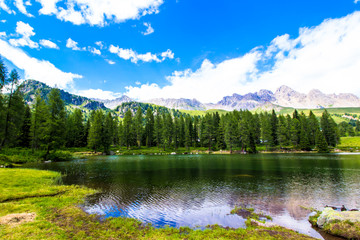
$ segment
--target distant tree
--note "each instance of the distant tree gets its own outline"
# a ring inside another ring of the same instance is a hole
[[[272,110],[271,119],[271,130],[272,142],[273,146],[279,145],[278,144],[278,135],[277,137],[278,129],[277,131],[278,123],[278,119],[276,114],[274,110]]]
[[[322,115],[321,120],[321,128],[327,143],[331,146],[335,147],[339,140],[337,128],[337,126],[335,122],[331,117],[327,110],[325,110]]]
[[[236,147],[236,143],[238,142],[238,125],[236,117],[232,113],[228,113],[226,116],[225,125],[225,129],[224,136],[227,148],[231,151],[229,152],[232,153],[234,147]]]
[[[204,146],[207,146],[209,152],[211,151],[214,141],[215,134],[213,120],[211,114],[207,113],[203,119],[203,134],[202,132],[203,142]]]
[[[269,145],[271,146],[275,145],[274,144],[273,140],[272,127],[269,114],[266,112],[260,114],[261,124],[261,137],[262,141],[265,145],[267,150]]]
[[[300,143],[301,128],[301,124],[299,120],[299,118],[293,118],[292,121],[291,130],[290,128],[290,133],[292,145],[296,148],[298,148],[298,146]]]
[[[186,149],[189,150],[190,146],[192,146],[192,134],[193,130],[192,121],[191,117],[189,115],[185,118],[184,135],[184,141]]]
[[[312,148],[313,147],[316,145],[316,133],[319,129],[320,128],[318,119],[316,117],[311,110],[308,117],[308,132],[309,142]]]

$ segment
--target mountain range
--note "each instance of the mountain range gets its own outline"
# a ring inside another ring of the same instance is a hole
[[[187,99],[183,98],[177,99],[171,98],[167,99],[161,98],[155,98],[142,102],[144,103],[161,106],[172,109],[183,110],[199,110],[220,109],[230,111],[244,109],[252,110],[257,109],[278,109],[284,107],[288,107],[302,109],[329,108],[350,107],[360,107],[360,99],[356,95],[348,93],[332,94],[325,94],[316,89],[310,91],[308,94],[300,93],[287,86],[283,85],[274,92],[267,90],[261,90],[257,92],[242,95],[235,93],[233,95],[223,97],[223,99],[216,103],[202,103],[195,99]],[[111,100],[93,99],[76,95],[60,90],[62,98],[66,104],[75,107],[80,107],[88,110],[99,109],[115,109],[119,106],[125,103],[138,102],[124,95],[122,97]],[[45,84],[34,80],[26,80],[23,84],[23,90],[25,99],[28,103],[32,103],[35,97],[35,93],[39,91],[42,97],[46,97],[52,88]]]

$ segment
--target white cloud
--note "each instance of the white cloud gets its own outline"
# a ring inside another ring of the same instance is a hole
[[[14,3],[16,7],[17,7],[20,12],[29,17],[33,17],[33,15],[27,12],[26,8],[24,4],[23,0],[15,0],[15,3]],[[26,4],[27,6],[29,2],[26,2]],[[30,4],[31,6],[31,3]]]
[[[6,37],[6,32],[0,32],[0,36],[1,38]]]
[[[158,8],[163,2],[163,0],[125,0],[123,1],[115,0],[97,1],[91,0],[37,0],[42,6],[39,12],[40,14],[49,15],[55,15],[58,19],[71,22],[76,25],[85,24],[103,26],[110,22],[117,22],[115,23],[123,22],[130,19],[137,19],[145,15],[158,13]],[[61,6],[56,5],[62,2]]]
[[[94,43],[96,44],[96,45],[100,47],[100,49],[103,49],[104,47],[104,43],[102,41],[98,41]]]
[[[247,54],[215,64],[205,59],[200,68],[195,71],[189,69],[182,71],[175,71],[168,79],[168,85],[161,87],[156,84],[144,84],[138,87],[129,86],[125,94],[136,99],[144,100],[155,97],[176,98],[182,97],[189,98],[196,98],[204,102],[218,102],[222,97],[236,93],[244,93],[257,91],[261,89],[268,89],[273,91],[281,85],[287,85],[301,92],[306,92],[316,88],[327,93],[351,92],[360,95],[360,83],[359,79],[360,73],[360,50],[359,46],[360,38],[360,12],[355,12],[343,18],[326,20],[318,26],[310,28],[300,28],[298,38],[292,39],[286,34],[275,38],[267,48],[258,47]]]
[[[114,65],[116,63],[114,61],[107,59],[105,59],[106,62],[111,65]]]
[[[141,82],[137,81],[134,83],[137,85],[141,85]]]
[[[109,51],[112,53],[116,54],[121,58],[125,60],[129,60],[134,63],[137,63],[138,61],[149,62],[153,62],[153,61],[157,62],[161,62],[165,60],[166,58],[173,59],[174,55],[171,50],[168,49],[168,50],[162,53],[158,54],[153,54],[149,52],[144,54],[139,54],[131,49],[127,49],[119,48],[118,46],[110,45]],[[162,58],[160,60],[159,56],[160,57]]]
[[[0,40],[0,54],[5,58],[11,62],[20,69],[24,70],[25,75],[25,79],[34,79],[45,83],[51,86],[56,86],[61,88],[65,88],[73,83],[73,79],[82,78],[82,75],[75,74],[68,72],[64,72],[57,68],[51,63],[45,60],[40,60],[29,56],[19,48],[13,47],[6,42],[7,41]]]
[[[354,0],[354,2],[355,4],[359,2],[360,2],[360,0]]]
[[[39,41],[40,45],[41,45],[47,48],[58,49],[59,49],[59,48],[56,43],[53,42],[49,40],[48,40],[43,39]]]
[[[15,39],[10,39],[9,42],[12,45],[16,47],[21,46],[27,46],[31,48],[38,48],[38,43],[34,42],[29,38],[35,35],[34,29],[28,24],[21,21],[19,21],[18,23],[17,21],[16,33],[19,35],[21,35],[21,38]]]
[[[148,27],[147,28],[145,32],[142,32],[143,35],[148,35],[153,33],[154,31],[154,30],[151,25],[150,23],[144,22],[144,24],[143,22],[144,26]]]
[[[1,23],[6,23],[8,21],[4,19],[2,20],[0,20]]]
[[[101,55],[101,51],[98,49],[94,48],[90,48],[90,50],[89,51],[94,54],[97,55]]]
[[[90,89],[86,90],[79,90],[75,92],[76,94],[90,98],[101,99],[105,99],[103,100],[109,99],[109,100],[117,98],[122,96],[122,94],[120,93],[115,93],[111,91],[106,91],[99,89]],[[106,82],[105,80],[104,84]]]
[[[70,49],[75,50],[77,51],[81,50],[78,46],[78,42],[75,41],[70,38],[68,38],[67,40],[66,47],[68,48],[72,48]]]
[[[15,14],[15,12],[8,7],[5,2],[5,0],[0,0],[0,8],[7,12],[9,14]]]

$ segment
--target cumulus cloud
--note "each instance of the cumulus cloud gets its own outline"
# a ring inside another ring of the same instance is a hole
[[[114,65],[116,63],[114,61],[107,59],[105,59],[106,62],[111,65]]]
[[[9,14],[15,14],[15,12],[9,8],[5,2],[5,0],[0,0],[0,8],[7,12]]]
[[[29,56],[24,52],[20,49],[12,46],[5,41],[0,39],[0,54],[5,58],[11,62],[18,68],[24,70],[25,79],[34,79],[45,83],[51,86],[56,86],[61,88],[65,88],[73,83],[73,79],[82,78],[82,76],[80,75],[68,72],[64,72],[57,68],[51,63],[45,60],[40,60]]]
[[[6,21],[7,20],[4,19],[0,20],[1,23],[6,23]]]
[[[33,15],[27,12],[26,8],[25,6],[23,0],[15,0],[14,5],[15,3],[15,5],[18,9],[20,12],[29,17],[33,17]],[[30,4],[31,6],[31,4],[28,0],[25,4],[28,5]]]
[[[122,94],[120,93],[115,93],[111,91],[106,91],[99,89],[89,89],[87,90],[79,90],[75,92],[76,94],[90,98],[107,100],[107,99],[111,100],[122,96]]]
[[[58,49],[59,49],[59,48],[56,43],[53,42],[49,40],[47,40],[43,39],[39,41],[39,44],[47,48]]]
[[[38,48],[38,44],[30,39],[31,37],[35,35],[34,29],[28,24],[21,21],[19,21],[18,23],[17,21],[16,32],[17,34],[21,36],[21,38],[13,39],[11,39],[9,40],[10,44],[16,47],[19,46],[27,46],[31,48]]]
[[[70,38],[68,38],[66,43],[66,47],[69,48],[73,49],[71,50],[75,50],[77,51],[81,50],[78,46],[78,42],[75,41]]]
[[[355,4],[359,2],[360,0],[354,0],[354,2]]]
[[[102,41],[98,41],[94,43],[96,44],[94,45],[98,45],[97,46],[101,48],[99,49],[103,49],[104,47],[104,43]]]
[[[287,34],[277,37],[266,47],[256,47],[250,52],[242,56],[217,63],[213,63],[205,59],[200,68],[194,71],[187,69],[183,71],[175,71],[172,75],[167,77],[168,84],[162,87],[154,83],[150,83],[139,86],[128,86],[125,94],[136,99],[144,100],[155,97],[174,98],[182,97],[189,98],[196,98],[204,102],[217,102],[224,96],[236,93],[244,93],[257,91],[261,89],[268,89],[273,91],[281,85],[287,85],[298,91],[306,92],[316,88],[328,93],[352,92],[360,95],[360,83],[359,79],[360,73],[360,50],[359,46],[360,38],[360,12],[355,12],[340,19],[328,19],[316,27],[306,28],[300,28],[298,37],[293,39]]]
[[[131,49],[124,49],[117,46],[111,45],[110,46],[109,51],[112,53],[116,54],[121,58],[125,60],[129,60],[134,63],[137,63],[138,61],[149,62],[153,62],[153,61],[157,62],[161,62],[165,60],[166,58],[173,59],[174,55],[171,50],[168,49],[168,50],[162,53],[158,54],[153,54],[149,52],[144,54],[139,54]]]
[[[93,48],[89,48],[89,51],[94,54],[97,55],[101,55],[101,51],[99,49]]]
[[[163,0],[146,0],[148,1],[140,0],[122,1],[116,0],[98,1],[90,0],[37,0],[42,6],[39,12],[40,14],[49,15],[54,15],[61,20],[71,22],[76,25],[85,24],[103,26],[110,22],[117,22],[115,23],[123,22],[130,19],[137,19],[145,15],[157,13],[159,12],[158,8],[163,2]]]
[[[143,23],[145,27],[147,27],[146,31],[141,33],[144,35],[148,35],[153,33],[154,31],[154,30],[151,25],[150,23],[145,22]]]

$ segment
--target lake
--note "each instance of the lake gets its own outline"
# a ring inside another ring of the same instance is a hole
[[[176,227],[183,226],[188,226],[196,228],[203,228],[207,225],[214,224],[236,228],[245,226],[245,220],[239,216],[229,214],[234,206],[252,207],[257,212],[262,212],[273,217],[273,222],[281,225],[315,237],[322,238],[320,234],[312,228],[307,220],[310,212],[300,206],[322,209],[326,205],[340,206],[344,205],[348,208],[360,208],[360,155],[350,154],[258,154],[254,155],[202,155],[106,156],[90,157],[69,162],[63,162],[33,165],[29,167],[59,171],[67,175],[63,178],[64,184],[76,184],[98,189],[99,193],[88,197],[82,207],[86,212],[100,214],[103,218],[123,216],[138,219],[145,223],[151,223],[158,228],[167,225]]]

